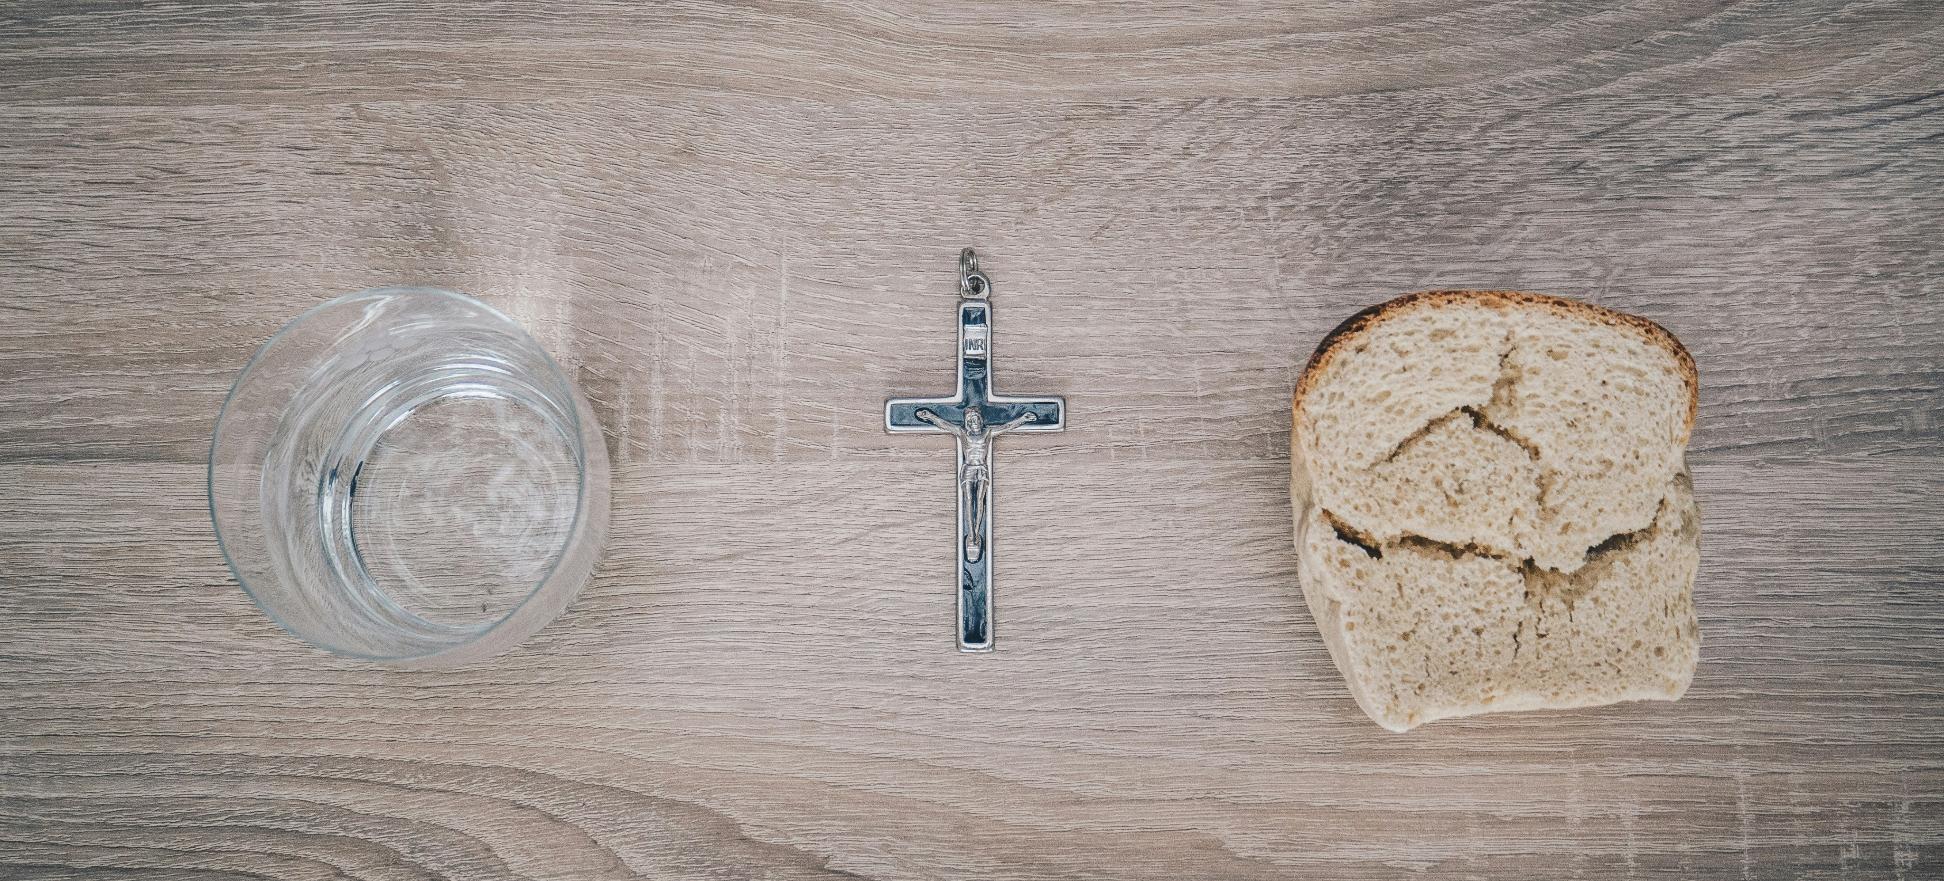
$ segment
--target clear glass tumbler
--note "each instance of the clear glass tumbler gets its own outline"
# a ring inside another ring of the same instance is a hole
[[[450,666],[488,657],[512,647],[558,615],[588,580],[607,536],[610,471],[601,432],[582,394],[538,343],[509,317],[469,296],[428,288],[384,288],[333,299],[294,319],[261,347],[238,377],[217,421],[209,462],[210,511],[221,547],[242,587],[270,617],[295,635],[338,654],[411,666]]]

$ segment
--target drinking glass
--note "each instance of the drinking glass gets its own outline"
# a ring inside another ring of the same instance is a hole
[[[273,620],[302,639],[341,655],[409,666],[446,667],[478,660],[511,648],[559,614],[588,580],[605,541],[609,509],[609,466],[601,431],[584,397],[543,348],[510,317],[468,296],[430,288],[382,288],[329,300],[294,319],[262,346],[239,375],[217,420],[207,472],[211,515],[221,548],[242,587]]]

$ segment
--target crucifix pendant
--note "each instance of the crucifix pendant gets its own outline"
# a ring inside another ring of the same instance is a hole
[[[958,645],[962,652],[990,652],[994,644],[992,605],[992,455],[994,438],[1007,432],[1056,432],[1065,429],[1064,399],[1003,396],[991,391],[992,329],[989,279],[978,270],[976,254],[969,248],[961,252],[958,316],[958,386],[954,396],[942,398],[895,398],[885,401],[885,428],[892,433],[920,432],[953,434],[957,441],[957,571]]]

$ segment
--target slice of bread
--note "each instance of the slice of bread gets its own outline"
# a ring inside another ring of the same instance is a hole
[[[1691,681],[1700,639],[1690,592],[1698,562],[1699,515],[1683,461],[1697,403],[1697,377],[1691,357],[1670,333],[1650,321],[1576,301],[1518,291],[1435,291],[1404,296],[1352,316],[1319,344],[1295,390],[1291,475],[1302,590],[1333,658],[1360,706],[1380,725],[1399,732],[1441,718],[1499,711],[1584,706],[1634,699],[1678,699]]]

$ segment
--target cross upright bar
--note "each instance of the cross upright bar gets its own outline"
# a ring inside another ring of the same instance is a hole
[[[997,394],[991,390],[992,316],[989,279],[977,270],[976,255],[968,248],[961,254],[961,300],[958,306],[958,385],[954,396],[935,398],[895,398],[885,401],[885,427],[891,433],[921,432],[954,434],[958,449],[957,562],[958,645],[962,652],[989,652],[994,646],[992,603],[992,441],[1000,434],[1011,432],[1058,432],[1065,428],[1065,401],[1057,397],[1018,397]]]

